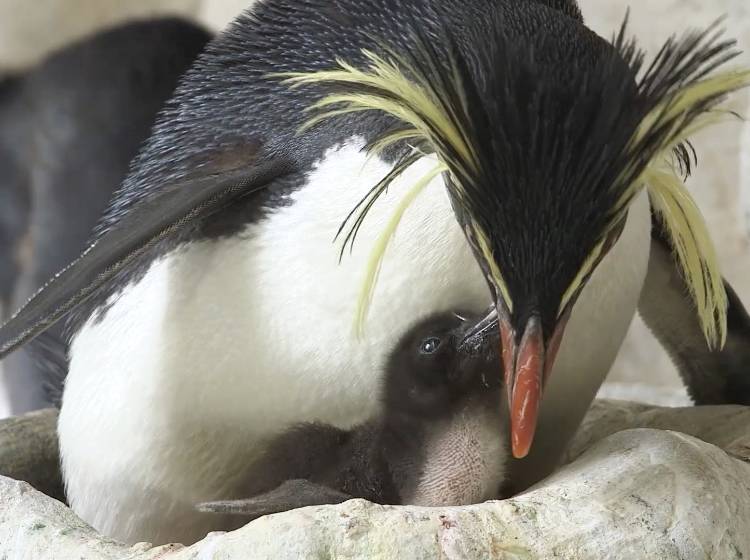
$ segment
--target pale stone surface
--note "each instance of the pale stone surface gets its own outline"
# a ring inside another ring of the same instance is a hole
[[[24,0],[0,0],[0,69],[24,67],[35,62],[50,51],[104,27],[108,27],[129,19],[150,17],[156,14],[176,14],[193,17],[200,6],[201,0],[47,0],[39,2]]]
[[[99,536],[64,506],[23,484],[0,476],[0,558],[37,560],[47,558],[165,560],[342,558],[417,559],[518,559],[575,558],[580,560],[649,558],[695,560],[707,558],[736,559],[750,556],[750,466],[747,462],[750,449],[750,409],[739,407],[711,407],[663,409],[632,403],[601,401],[596,403],[571,452],[578,459],[530,491],[513,499],[467,507],[446,508],[386,507],[355,500],[336,506],[308,508],[262,518],[233,533],[217,533],[188,548],[175,545],[150,549],[146,544],[130,548]],[[607,435],[619,429],[639,426],[684,429],[731,451],[732,455],[713,445],[678,432],[648,429],[631,429]]]
[[[633,402],[612,400],[596,400],[592,405],[568,451],[565,461],[572,461],[598,441],[620,431],[635,428],[646,428],[679,432],[692,436],[723,449],[739,453],[744,446],[750,443],[750,407],[740,406],[691,406],[682,408],[662,407]],[[745,483],[750,490],[750,478]],[[750,520],[748,520],[748,529],[750,532]]]
[[[254,4],[256,0],[203,0],[199,15],[201,20],[214,29],[222,29],[239,14],[246,9]]]
[[[647,404],[672,407],[689,406],[693,404],[684,386],[665,386],[646,383],[633,383],[610,381],[603,384],[596,397],[600,399],[614,399],[639,402]]]

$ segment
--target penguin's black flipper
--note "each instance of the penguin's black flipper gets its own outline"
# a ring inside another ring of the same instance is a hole
[[[249,142],[241,146],[242,164],[226,170],[226,162],[219,162],[213,169],[210,164],[203,167],[199,176],[185,179],[162,189],[159,193],[138,202],[76,260],[58,274],[46,285],[14,316],[0,330],[0,359],[44,331],[73,309],[96,293],[99,288],[120,271],[163,241],[172,240],[185,231],[200,224],[203,219],[220,210],[232,201],[262,189],[273,179],[285,173],[289,166],[286,160],[261,156],[261,143]]]
[[[750,405],[750,318],[738,296],[728,283],[724,282],[728,298],[728,319],[726,344],[723,349],[713,351],[708,348],[695,309],[677,265],[672,257],[672,250],[658,220],[653,219],[651,254],[646,281],[639,304],[639,314],[673,360],[695,404],[739,404]]]
[[[249,499],[209,502],[199,504],[195,507],[201,512],[240,515],[247,517],[251,520],[270,514],[277,513],[308,506],[331,504],[337,504],[352,499],[352,496],[325,486],[313,483],[304,479],[287,480],[275,489]]]

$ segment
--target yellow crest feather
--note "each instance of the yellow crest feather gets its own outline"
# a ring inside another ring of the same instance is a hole
[[[706,128],[724,121],[729,113],[723,110],[714,109],[691,119],[690,124],[672,134],[633,187],[628,196],[633,196],[643,185],[647,188],[653,210],[661,219],[670,238],[677,261],[694,302],[706,341],[711,348],[722,348],[726,340],[727,298],[716,252],[701,212],[671,163],[670,157],[675,146],[686,141],[689,137]],[[730,93],[750,84],[750,71],[729,71],[684,87],[671,98],[658,106],[644,119],[636,134],[636,138],[641,138],[648,133],[650,127],[659,126],[665,118],[687,118],[691,109],[705,100]]]
[[[291,73],[282,75],[293,88],[304,85],[326,83],[370,88],[372,91],[335,93],[324,97],[308,109],[317,113],[302,126],[302,132],[325,120],[344,114],[375,110],[381,111],[408,125],[409,129],[384,135],[377,143],[377,149],[381,150],[407,137],[423,139],[429,142],[431,146],[438,146],[444,139],[448,140],[464,161],[476,164],[476,155],[464,132],[457,126],[457,120],[451,118],[450,108],[440,103],[429,86],[420,79],[420,73],[412,70],[408,64],[394,55],[389,60],[367,50],[362,51],[369,63],[366,70],[359,69],[342,60],[337,60],[338,69],[308,73]],[[411,70],[412,78],[405,76]]]
[[[304,123],[301,133],[325,120],[341,115],[374,110],[381,111],[406,124],[404,128],[384,134],[368,147],[371,153],[376,154],[399,142],[412,140],[426,143],[436,154],[439,164],[414,185],[403,197],[388,224],[375,243],[367,264],[362,288],[358,301],[355,322],[356,332],[361,333],[369,310],[375,286],[385,252],[407,208],[424,188],[441,172],[460,173],[462,166],[450,160],[440,148],[441,142],[448,141],[466,167],[476,167],[477,157],[471,144],[453,116],[451,108],[440,102],[429,85],[420,80],[420,72],[411,71],[411,79],[405,75],[410,69],[408,64],[394,55],[389,60],[365,49],[368,68],[361,70],[341,60],[337,60],[338,69],[309,73],[297,73],[283,74],[285,81],[295,87],[310,84],[330,83],[364,90],[329,94],[308,108],[316,114]],[[380,193],[369,193],[367,200],[377,197]]]
[[[713,348],[722,348],[726,339],[727,297],[715,249],[700,211],[681,179],[674,170],[665,165],[663,169],[649,168],[643,178],[646,183],[653,210],[661,219],[668,234],[684,279],[696,306],[701,325],[708,344]]]
[[[447,170],[444,164],[439,164],[427,173],[409,189],[397,206],[392,216],[384,229],[379,236],[374,245],[367,263],[363,284],[358,301],[355,323],[355,328],[358,335],[362,334],[377,280],[386,251],[395,234],[402,217],[410,205],[429,184],[436,177],[441,173]]]
[[[490,269],[490,274],[495,282],[496,287],[500,292],[510,312],[513,312],[513,301],[497,262],[496,258],[494,258],[490,242],[485,232],[480,228],[475,226],[473,229],[478,247],[484,256],[486,262]]]

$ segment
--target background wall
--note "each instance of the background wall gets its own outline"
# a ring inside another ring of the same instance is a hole
[[[129,19],[167,13],[193,17],[202,8],[200,0],[0,0],[0,69],[23,67],[37,60],[49,51],[64,45],[99,28],[109,26]]]
[[[46,52],[94,30],[126,19],[160,13],[182,14],[202,22],[218,31],[250,4],[251,0],[45,0],[0,0],[0,70],[21,67],[41,58]],[[717,245],[726,275],[745,301],[750,305],[750,125],[739,122],[714,132],[707,132],[694,140],[700,156],[698,171],[689,183],[703,210]],[[630,30],[649,53],[654,53],[668,36],[692,26],[704,27],[723,15],[729,15],[724,24],[743,49],[750,51],[750,4],[745,0],[714,0],[710,2],[695,0],[579,0],[588,25],[602,36],[609,37],[618,29],[630,5]],[[640,321],[636,320],[609,379],[608,395],[640,397],[649,400],[681,399],[681,385],[668,359]],[[736,96],[733,109],[750,117],[750,94]],[[741,62],[750,67],[750,53],[745,52]],[[0,417],[3,412],[2,392],[0,390]],[[649,386],[644,394],[643,384]]]
[[[750,305],[750,171],[750,124],[739,122],[697,136],[694,142],[699,155],[698,169],[689,184],[703,211],[717,246],[725,274],[745,302]],[[609,38],[622,22],[628,6],[630,6],[630,29],[649,53],[655,53],[666,38],[675,33],[680,33],[691,27],[704,27],[724,15],[729,16],[724,23],[730,35],[738,39],[740,46],[745,52],[739,62],[750,67],[750,9],[746,0],[717,0],[710,2],[691,0],[657,0],[649,2],[642,0],[578,0],[588,25],[601,35]],[[664,387],[681,387],[674,369],[664,353],[640,320],[636,319],[618,360],[609,378],[610,382],[643,382]],[[750,117],[750,97],[746,92],[735,97],[733,109]]]
[[[243,10],[254,3],[253,0],[203,0],[201,8],[199,12],[199,19],[215,29],[220,29],[233,19],[238,14]]]

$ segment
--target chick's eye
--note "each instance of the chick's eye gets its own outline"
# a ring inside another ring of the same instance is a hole
[[[432,337],[427,339],[423,340],[420,346],[420,352],[423,354],[431,354],[437,351],[441,343],[440,338]]]

